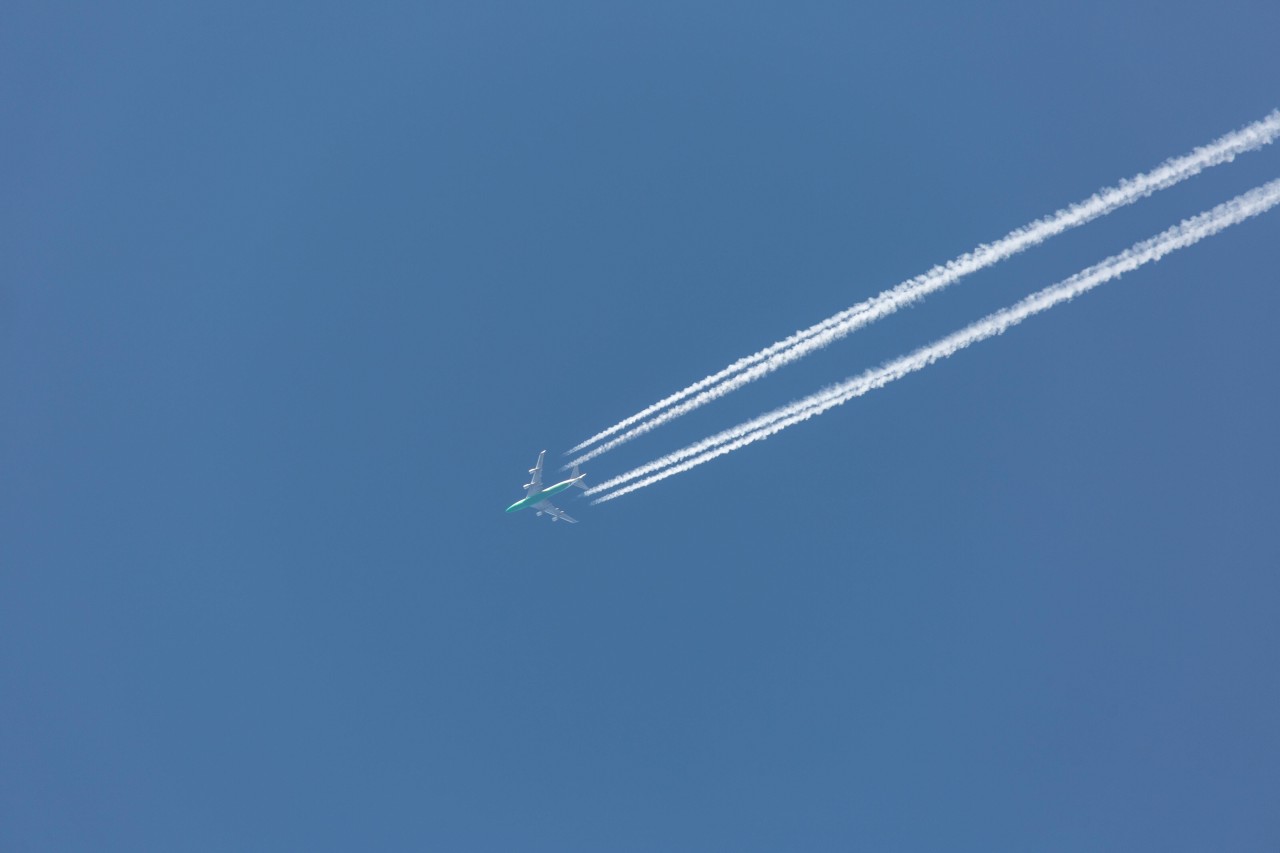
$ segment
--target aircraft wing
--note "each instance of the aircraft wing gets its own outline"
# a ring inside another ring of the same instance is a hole
[[[544,449],[539,455],[535,466],[528,470],[531,476],[529,483],[526,484],[527,492],[527,497],[542,489],[542,477],[543,463],[546,451]]]
[[[569,516],[549,501],[543,501],[534,505],[534,509],[540,512],[550,515],[555,519],[562,520],[571,523],[578,523],[575,519]]]

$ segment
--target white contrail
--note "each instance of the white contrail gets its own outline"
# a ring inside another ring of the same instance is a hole
[[[626,429],[622,434],[569,461],[563,468],[588,461],[626,442],[834,342],[860,328],[953,283],[968,274],[994,264],[1065,231],[1084,224],[1194,176],[1205,169],[1232,161],[1237,155],[1265,146],[1280,136],[1280,109],[1258,121],[1178,158],[1171,159],[1151,171],[1102,190],[1087,199],[1013,231],[994,243],[978,245],[974,250],[911,279],[737,361],[727,367],[671,395],[571,448],[571,455]]]
[[[898,359],[668,455],[589,489],[587,494],[596,494],[636,479],[640,480],[596,499],[593,503],[605,502],[647,486],[772,435],[927,366],[977,342],[999,334],[1022,321],[1178,249],[1187,247],[1232,225],[1266,211],[1280,203],[1280,178],[1185,221],[1104,261],[1028,297],[930,345]]]

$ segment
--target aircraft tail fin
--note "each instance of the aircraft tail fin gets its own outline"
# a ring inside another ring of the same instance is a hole
[[[573,469],[573,473],[572,475],[576,481],[574,485],[585,490],[588,488],[583,479],[584,475],[580,473],[577,465],[575,465]]]

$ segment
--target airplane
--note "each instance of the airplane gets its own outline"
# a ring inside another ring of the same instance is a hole
[[[572,486],[576,486],[585,490],[587,486],[583,482],[585,475],[580,473],[575,464],[572,478],[555,484],[544,489],[542,485],[542,477],[543,463],[546,451],[544,450],[539,455],[535,466],[529,470],[531,477],[529,483],[524,485],[528,492],[524,498],[514,503],[505,510],[509,513],[531,507],[535,509],[538,516],[545,514],[550,515],[553,521],[563,520],[569,523],[577,523],[575,519],[569,516],[549,501],[549,496],[562,492]]]

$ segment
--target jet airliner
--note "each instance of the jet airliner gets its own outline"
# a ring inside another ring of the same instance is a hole
[[[546,451],[544,450],[539,455],[535,466],[529,470],[531,477],[529,483],[524,485],[528,492],[524,498],[514,503],[505,510],[509,513],[531,507],[535,509],[538,516],[545,514],[552,516],[552,521],[563,520],[570,523],[576,523],[575,519],[569,516],[549,501],[548,498],[573,486],[585,489],[584,474],[580,474],[575,464],[571,478],[555,484],[544,489],[542,485],[542,477],[543,463]]]

